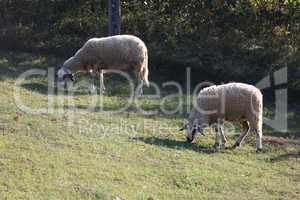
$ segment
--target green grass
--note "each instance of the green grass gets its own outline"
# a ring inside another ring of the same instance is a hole
[[[255,153],[255,139],[253,134],[246,139],[245,143],[241,148],[234,151],[224,148],[216,152],[211,147],[214,141],[213,135],[198,136],[195,142],[191,144],[185,143],[184,135],[177,129],[182,123],[185,115],[165,115],[161,113],[151,116],[145,116],[140,111],[132,110],[115,114],[97,111],[89,113],[82,110],[70,110],[66,104],[63,114],[57,109],[53,113],[35,115],[21,112],[14,103],[14,86],[17,76],[27,69],[36,68],[58,67],[63,60],[59,59],[20,53],[2,53],[0,55],[0,102],[0,170],[0,199],[112,199],[117,196],[127,200],[142,199],[203,199],[300,199],[300,167],[299,112],[290,112],[289,119],[293,125],[293,132],[287,135],[273,132],[268,129],[264,129],[264,152],[259,154]],[[33,77],[26,80],[21,87],[21,96],[26,105],[35,108],[47,106],[46,83],[46,77]],[[111,77],[107,81],[109,93],[103,97],[103,104],[106,110],[117,108],[126,102],[127,89],[122,82]],[[75,104],[80,108],[87,108],[92,97],[83,89],[75,97]],[[144,98],[139,101],[146,108],[157,108],[159,104],[159,99],[150,99]],[[68,97],[61,95],[53,95],[53,99],[57,108],[60,99],[67,101]],[[229,136],[228,147],[232,145],[236,136]],[[175,107],[174,102],[170,101],[168,107]],[[170,130],[164,130],[165,126],[174,127]],[[73,119],[73,123],[68,123],[69,119]]]

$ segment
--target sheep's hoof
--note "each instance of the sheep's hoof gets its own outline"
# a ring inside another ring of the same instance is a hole
[[[215,143],[213,146],[214,149],[219,150],[221,147],[222,146],[218,143]]]
[[[186,142],[188,143],[192,143],[193,139],[191,139],[188,137],[186,137]]]
[[[261,148],[257,148],[256,153],[262,153],[263,151],[263,149]]]
[[[136,95],[135,93],[135,98],[139,99],[143,97],[143,94],[137,93]]]
[[[240,147],[240,143],[235,143],[232,147],[232,149],[236,149],[236,148]]]
[[[100,88],[100,94],[106,94],[106,89],[104,88]]]

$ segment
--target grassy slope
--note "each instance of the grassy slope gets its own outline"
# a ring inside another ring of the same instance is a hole
[[[5,199],[110,199],[115,196],[119,196],[125,199],[147,199],[151,197],[155,199],[300,199],[300,180],[299,139],[293,138],[265,137],[265,152],[261,154],[255,153],[253,136],[246,139],[246,143],[241,149],[234,151],[223,149],[215,153],[210,147],[213,143],[213,137],[210,133],[200,137],[192,144],[185,144],[183,134],[177,131],[177,126],[181,124],[183,120],[181,116],[172,117],[163,115],[151,116],[144,116],[139,112],[130,111],[119,114],[113,114],[101,112],[88,113],[66,109],[62,115],[58,113],[35,115],[23,113],[15,106],[13,94],[14,84],[16,76],[27,69],[39,67],[56,66],[59,60],[24,54],[11,54],[2,52],[0,58],[0,102],[0,169],[0,196]],[[36,77],[26,81],[25,86],[21,87],[22,99],[28,105],[32,107],[47,106],[47,97],[45,93],[45,79]],[[117,93],[127,94],[121,88],[112,96],[108,95],[104,97],[104,104],[107,109],[119,106],[127,98]],[[87,106],[91,97],[84,93],[75,97],[75,105]],[[158,100],[142,99],[142,103],[149,107],[157,107]],[[123,123],[129,126],[118,129],[103,130],[101,124],[107,127]],[[175,128],[171,131],[158,131],[158,126],[168,124]],[[90,129],[80,132],[79,125],[84,123],[86,119],[90,123],[87,125]],[[76,123],[70,126],[67,122],[68,116],[72,116]],[[53,96],[55,101],[67,97],[59,96]],[[228,146],[234,142],[234,135],[229,140]],[[155,131],[148,125],[154,123]],[[273,133],[266,130],[265,133],[269,135]],[[148,124],[142,129],[142,123]],[[111,91],[115,90],[110,83]]]

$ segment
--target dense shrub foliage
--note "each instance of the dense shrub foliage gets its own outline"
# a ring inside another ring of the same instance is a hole
[[[300,40],[300,0],[186,0],[182,1],[174,0],[121,0],[122,12],[122,33],[134,34],[142,38],[146,43],[150,51],[150,67],[153,72],[157,71],[170,79],[183,81],[185,77],[177,74],[183,74],[186,67],[191,67],[196,80],[209,80],[218,82],[227,81],[236,81],[255,82],[271,72],[285,66],[289,67],[289,85],[292,92],[300,88],[300,56],[299,52]],[[1,48],[18,49],[54,53],[66,57],[72,55],[89,37],[99,37],[107,35],[107,0],[0,0],[0,38]]]

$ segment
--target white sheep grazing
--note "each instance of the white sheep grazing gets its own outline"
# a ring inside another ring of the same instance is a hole
[[[201,90],[197,98],[197,102],[189,116],[188,122],[184,128],[187,128],[186,137],[188,142],[192,142],[194,138],[195,133],[198,132],[202,133],[204,128],[218,122],[219,124],[216,129],[216,134],[215,147],[220,147],[221,141],[226,144],[226,138],[224,134],[223,125],[223,121],[241,122],[242,124],[243,130],[233,147],[234,148],[239,147],[250,130],[256,132],[256,145],[257,151],[262,151],[262,132],[263,110],[263,96],[259,89],[251,85],[240,83],[229,83],[221,85],[208,87]]]
[[[66,78],[73,78],[72,74],[79,71],[89,71],[100,72],[100,79],[101,87],[104,88],[103,77],[103,70],[107,69],[120,70],[132,70],[135,74],[140,83],[149,86],[148,75],[148,53],[147,48],[143,41],[137,37],[130,35],[117,35],[115,36],[99,38],[93,38],[89,40],[84,44],[82,48],[78,50],[74,56],[70,58],[64,63],[62,68],[58,72],[58,78],[62,80]],[[139,92],[142,93],[142,90]]]

